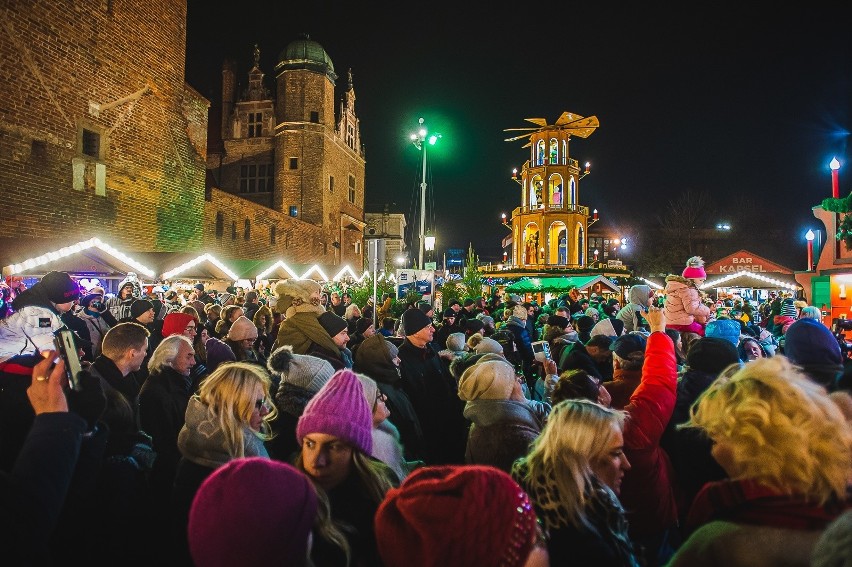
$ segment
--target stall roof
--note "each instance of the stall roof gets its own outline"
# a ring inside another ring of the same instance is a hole
[[[562,277],[530,278],[518,281],[506,287],[505,291],[512,293],[533,293],[537,292],[558,293],[564,293],[575,287],[580,291],[584,291],[599,282],[607,287],[614,293],[620,293],[620,288],[610,280],[602,276],[597,276],[575,277]]]
[[[778,289],[799,290],[803,288],[796,282],[793,276],[785,274],[777,273],[766,274],[746,271],[741,271],[706,280],[701,286],[701,289],[714,289],[722,287],[727,288],[735,287],[759,289]]]
[[[123,278],[127,272],[133,272],[152,278],[156,276],[156,270],[147,263],[141,254],[131,253],[127,254],[109,245],[96,237],[70,245],[61,246],[60,243],[44,241],[39,245],[21,238],[16,246],[4,247],[5,251],[4,256],[11,262],[2,268],[3,276],[18,275],[41,276],[50,271],[64,271],[72,273],[93,274]]]

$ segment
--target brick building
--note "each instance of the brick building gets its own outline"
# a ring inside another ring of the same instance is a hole
[[[185,82],[186,0],[152,0],[148,2],[71,2],[59,9],[50,0],[34,0],[24,3],[4,3],[0,15],[0,185],[3,189],[4,220],[0,225],[0,266],[96,236],[125,252],[209,252],[225,259],[284,259],[294,263],[363,266],[364,157],[360,142],[351,79],[341,102],[340,120],[334,121],[335,73],[330,59],[320,45],[303,37],[286,46],[276,67],[277,97],[271,100],[263,85],[263,73],[255,66],[249,74],[249,88],[237,97],[235,77],[224,74],[223,91],[231,93],[220,139],[213,138],[208,156],[208,117],[210,102]]]

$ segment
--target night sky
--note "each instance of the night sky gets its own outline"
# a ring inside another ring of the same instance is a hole
[[[791,244],[771,259],[790,266],[804,262],[804,231],[819,227],[810,210],[831,193],[830,159],[840,159],[840,194],[852,191],[849,139],[852,98],[852,21],[839,10],[818,10],[811,4],[784,13],[778,6],[770,13],[713,3],[712,10],[687,2],[681,13],[635,2],[626,8],[615,2],[545,3],[513,2],[510,9],[483,2],[372,2],[366,12],[351,2],[303,2],[309,6],[245,0],[219,12],[208,2],[188,0],[187,82],[218,106],[221,99],[221,64],[225,57],[237,58],[243,87],[255,42],[259,45],[267,87],[274,88],[274,63],[287,44],[305,32],[327,50],[338,75],[336,100],[340,100],[351,67],[366,158],[366,200],[368,204],[393,203],[417,225],[422,154],[408,140],[422,115],[431,131],[442,133],[440,148],[428,151],[428,228],[434,227],[440,249],[472,245],[482,260],[499,259],[505,231],[499,217],[520,204],[520,188],[509,175],[529,157],[522,141],[506,143],[504,129],[526,126],[525,117],[542,117],[553,123],[563,111],[599,118],[600,126],[588,139],[574,138],[570,157],[592,164],[592,174],[580,182],[579,203],[597,209],[610,228],[653,226],[668,201],[687,191],[709,191],[717,208],[707,213],[707,228],[723,220],[737,197],[749,196],[761,205],[752,228],[779,227]]]

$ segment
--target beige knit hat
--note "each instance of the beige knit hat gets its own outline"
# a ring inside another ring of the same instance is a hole
[[[467,401],[480,399],[491,400],[509,400],[517,382],[514,367],[506,360],[490,360],[478,362],[464,371],[459,381],[458,394],[461,399]]]
[[[227,338],[234,341],[238,341],[246,339],[256,339],[258,336],[258,331],[253,322],[243,315],[236,320],[229,329]]]

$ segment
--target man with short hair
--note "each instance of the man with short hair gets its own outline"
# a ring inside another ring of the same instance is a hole
[[[571,349],[564,349],[558,365],[560,374],[567,370],[579,369],[583,370],[588,374],[596,377],[602,382],[610,380],[612,376],[612,353],[609,349],[613,339],[606,335],[595,335],[584,344],[579,342],[574,344]]]
[[[256,313],[260,306],[258,292],[254,290],[250,290],[246,292],[243,306],[244,314],[249,320],[253,320]]]
[[[342,318],[345,318],[346,307],[343,303],[340,294],[337,292],[332,292],[331,297],[330,295],[331,300],[330,304],[327,309]]]
[[[401,383],[420,421],[423,433],[425,462],[429,465],[450,464],[463,464],[467,439],[467,423],[463,414],[464,404],[458,396],[456,382],[442,361],[432,342],[435,330],[431,319],[419,309],[407,309],[401,317],[400,332],[406,337],[399,349]]]
[[[610,345],[609,349],[612,353],[613,376],[611,381],[604,382],[603,385],[611,395],[611,407],[620,410],[629,403],[631,395],[640,384],[646,344],[646,339],[644,335],[639,333],[629,333],[619,337]]]
[[[135,409],[137,399],[142,383],[141,377],[137,375],[147,355],[149,331],[142,325],[130,322],[123,322],[109,329],[104,336],[100,354],[89,369],[91,373],[101,378],[104,385],[104,391],[108,392],[113,389],[121,394]]]

